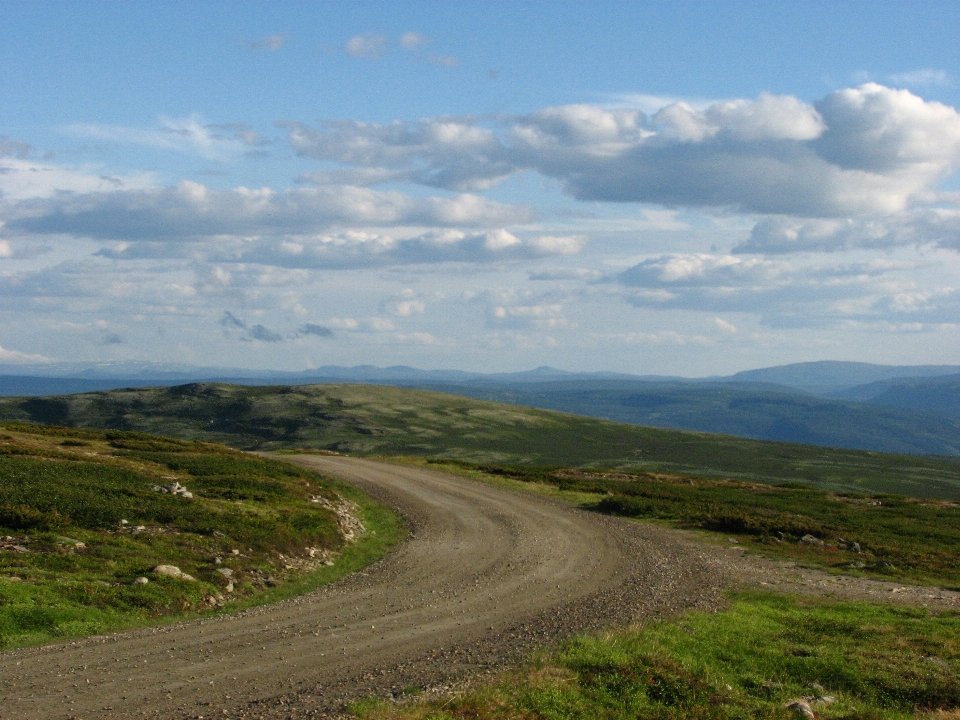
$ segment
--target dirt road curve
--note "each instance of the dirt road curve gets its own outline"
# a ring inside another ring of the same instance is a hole
[[[541,499],[440,473],[341,457],[299,456],[290,460],[351,481],[395,507],[408,518],[413,535],[397,552],[360,574],[296,600],[233,615],[0,654],[0,719],[26,719],[305,717],[336,712],[347,698],[399,692],[409,685],[435,684],[497,665],[509,657],[570,633],[689,607],[714,605],[727,572],[719,553],[665,530],[576,511]]]

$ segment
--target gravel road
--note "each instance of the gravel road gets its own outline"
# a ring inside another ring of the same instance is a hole
[[[409,686],[437,687],[491,671],[533,649],[576,632],[672,614],[690,608],[712,608],[722,606],[722,589],[745,578],[772,580],[779,570],[760,567],[730,549],[701,543],[678,531],[583,512],[534,496],[438,472],[352,458],[303,455],[284,458],[352,482],[397,509],[407,518],[412,536],[387,558],[337,583],[297,599],[240,613],[0,654],[0,719],[126,718],[294,718],[338,714],[348,700],[367,696],[399,694]]]

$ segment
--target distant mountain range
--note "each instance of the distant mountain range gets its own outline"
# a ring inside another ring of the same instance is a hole
[[[607,372],[585,373],[569,372],[544,366],[525,372],[488,374],[454,370],[423,370],[405,366],[325,366],[301,372],[258,371],[232,368],[173,366],[145,363],[0,366],[0,396],[50,396],[137,386],[168,386],[200,381],[214,381],[253,385],[299,385],[321,383],[365,383],[427,389],[655,427],[724,433],[753,439],[778,440],[848,448],[919,454],[960,455],[960,366],[891,366],[849,362],[819,361],[751,370],[724,377],[692,378],[635,375]]]

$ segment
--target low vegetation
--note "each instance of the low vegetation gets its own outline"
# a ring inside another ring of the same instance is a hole
[[[0,425],[0,648],[43,642],[56,638],[89,634],[220,608],[237,608],[299,593],[351,571],[379,555],[399,537],[400,529],[392,513],[370,504],[352,489],[286,463],[238,452],[225,446],[161,438],[137,433],[95,431],[9,424]],[[352,517],[370,526],[372,533],[353,522]]]
[[[791,711],[786,706],[800,702],[823,720],[890,720],[921,717],[957,717],[940,713],[960,707],[960,616],[955,612],[935,614],[923,609],[908,609],[872,604],[794,598],[769,594],[740,594],[727,611],[716,614],[695,613],[646,627],[574,639],[536,657],[533,661],[494,684],[439,699],[392,704],[370,701],[354,706],[354,713],[367,720],[468,720],[538,718],[545,720],[636,718],[662,720],[767,718],[804,717],[802,707]]]
[[[725,478],[764,483],[800,482],[837,491],[898,494],[960,501],[960,458],[921,457],[752,440],[729,436],[643,427],[432,392],[380,386],[346,385],[278,386],[254,387],[204,383],[168,388],[141,388],[56,397],[0,399],[0,419],[56,424],[77,427],[147,432],[186,439],[215,441],[243,449],[273,450],[299,448],[327,449],[362,455],[402,455],[486,463],[537,466],[595,467]]]

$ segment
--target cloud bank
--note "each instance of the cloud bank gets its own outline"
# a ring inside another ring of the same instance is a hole
[[[753,101],[735,100],[714,103],[701,110],[677,101],[649,116],[639,110],[577,105],[549,108],[523,116],[500,117],[489,123],[470,117],[433,118],[410,123],[373,124],[342,120],[316,126],[290,124],[289,140],[300,155],[381,173],[382,177],[456,191],[474,191],[487,188],[515,174],[531,170],[562,182],[566,193],[581,200],[730,208],[740,212],[808,217],[837,217],[901,212],[960,165],[960,116],[955,109],[900,90],[869,83],[856,88],[840,90],[811,105],[791,96],[763,94]]]
[[[70,234],[102,240],[173,240],[177,241],[218,236],[255,236],[267,234],[296,234],[316,232],[340,225],[417,226],[460,226],[487,227],[533,220],[534,214],[529,208],[500,204],[475,195],[462,194],[451,198],[415,198],[399,192],[382,192],[351,186],[306,188],[275,191],[267,188],[253,189],[216,190],[194,182],[184,181],[175,186],[165,188],[76,194],[18,203],[8,211],[7,232],[26,234]]]

